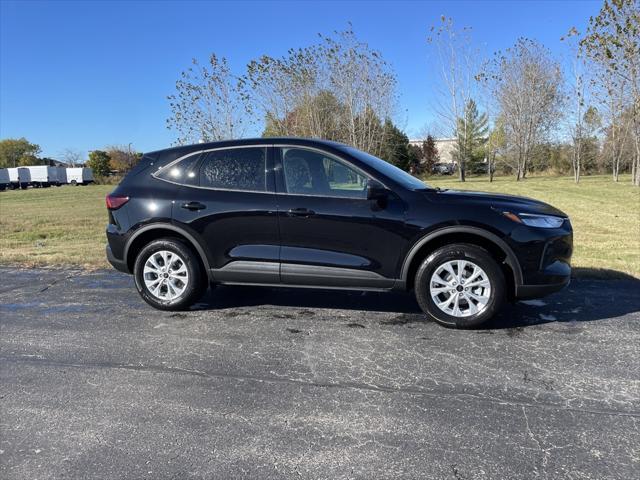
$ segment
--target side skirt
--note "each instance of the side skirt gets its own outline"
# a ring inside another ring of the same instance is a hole
[[[272,262],[242,261],[234,261],[219,269],[211,269],[211,276],[216,283],[227,284],[276,286],[289,287],[312,288],[344,289],[385,291],[394,289],[405,283],[382,276],[374,272],[345,268]]]

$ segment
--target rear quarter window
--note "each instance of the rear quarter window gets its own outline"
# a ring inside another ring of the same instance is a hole
[[[156,178],[184,185],[198,186],[198,174],[197,170],[198,162],[202,155],[199,151],[198,153],[192,154],[177,162],[169,165],[163,168],[155,174]]]

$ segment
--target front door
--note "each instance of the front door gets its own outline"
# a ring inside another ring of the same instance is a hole
[[[205,245],[214,280],[223,283],[279,283],[279,238],[276,201],[273,176],[268,157],[270,148],[266,146],[244,146],[203,152],[190,171],[184,171],[184,175],[192,185],[183,185],[173,207],[173,221],[194,235]]]
[[[390,288],[394,285],[397,266],[403,240],[401,234],[404,223],[404,209],[402,200],[391,193],[384,207],[366,197],[367,175],[346,161],[320,150],[293,146],[275,148],[276,164],[276,185],[281,244],[280,259],[281,283],[332,287],[375,288]]]

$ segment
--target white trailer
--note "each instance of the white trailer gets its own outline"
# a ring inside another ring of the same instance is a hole
[[[62,185],[67,184],[69,183],[67,175],[67,167],[56,167],[57,171],[58,186]]]
[[[66,178],[68,183],[72,185],[85,185],[93,183],[94,179],[92,169],[87,167],[73,167],[66,169]]]
[[[25,189],[29,186],[31,179],[30,172],[27,168],[23,167],[19,167],[15,168],[7,168],[10,180],[10,184],[9,188],[13,189],[20,188]]]
[[[24,167],[29,170],[31,177],[30,181],[32,186],[37,187],[48,187],[51,185],[58,185],[58,180],[57,169],[58,168],[44,165],[40,165],[38,166],[30,166]]]
[[[4,168],[3,168],[1,169],[0,170],[0,191],[4,191],[6,189],[10,187],[10,179],[8,169]]]

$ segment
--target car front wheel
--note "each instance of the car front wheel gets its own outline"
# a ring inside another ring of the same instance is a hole
[[[495,259],[485,250],[477,246],[468,244],[455,244],[440,248],[428,256],[419,267],[415,279],[415,292],[417,301],[424,312],[441,324],[452,327],[465,328],[477,327],[491,318],[501,307],[504,301],[506,284],[503,273]]]
[[[196,255],[190,247],[181,241],[173,238],[166,238],[153,241],[144,247],[137,256],[134,267],[134,275],[136,287],[143,300],[155,308],[163,310],[182,310],[188,308],[200,298],[206,289],[207,282],[203,280],[204,274],[198,259]]]

